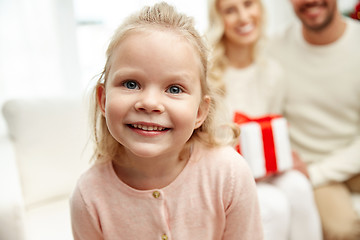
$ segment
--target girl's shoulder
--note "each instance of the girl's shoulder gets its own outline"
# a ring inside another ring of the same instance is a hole
[[[208,147],[203,145],[200,147],[200,151],[202,151],[203,155],[211,159],[218,160],[230,161],[234,161],[234,160],[238,161],[242,159],[241,155],[236,152],[234,148],[228,145],[222,146],[212,147]]]
[[[251,171],[245,159],[231,146],[207,147],[203,145],[199,147],[199,154],[202,164],[206,165],[205,168],[213,169],[220,174],[226,174],[244,176],[251,175]]]
[[[95,192],[104,189],[104,186],[108,185],[113,181],[112,179],[112,175],[111,170],[112,164],[111,162],[108,162],[104,163],[96,163],[83,173],[79,178],[76,187],[76,189],[84,194],[99,194]]]
[[[255,181],[251,171],[245,159],[231,146],[220,146],[222,147],[206,148],[207,147],[201,149],[202,153],[202,157],[199,165],[197,169],[200,172],[199,176],[205,180],[201,183],[202,188],[211,189],[212,192],[216,192],[223,196],[223,199],[225,206],[230,206],[231,202],[242,202],[242,197],[249,193],[252,194],[255,190]]]

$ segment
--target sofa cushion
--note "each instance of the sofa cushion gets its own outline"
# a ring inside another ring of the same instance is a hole
[[[15,151],[25,205],[28,208],[49,200],[65,196],[69,196],[81,172],[85,170],[89,162],[91,154],[91,148],[89,138],[87,108],[80,99],[50,98],[52,99],[20,99],[7,101],[3,107],[3,114],[8,127],[8,133],[14,144]]]
[[[27,212],[25,224],[26,228],[26,232],[27,240],[73,240],[73,236],[72,236],[70,216],[69,199],[67,198],[62,198],[47,204],[41,205],[43,206],[34,207]]]
[[[8,137],[2,136],[4,137],[0,137],[0,191],[1,195],[0,200],[0,240],[4,239],[21,240],[25,238],[24,225],[24,208],[23,201],[17,167],[14,148],[12,143]]]

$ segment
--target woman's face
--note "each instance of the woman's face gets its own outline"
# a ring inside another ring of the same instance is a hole
[[[259,0],[218,0],[217,5],[218,10],[223,20],[224,24],[224,33],[225,41],[242,47],[246,47],[254,45],[259,38],[261,31],[262,13],[263,13],[261,4]]]

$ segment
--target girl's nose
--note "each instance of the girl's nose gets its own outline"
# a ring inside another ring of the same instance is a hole
[[[144,91],[139,95],[139,99],[138,100],[135,104],[135,110],[140,111],[148,113],[160,113],[164,112],[165,108],[162,102],[162,98],[158,92],[157,91],[153,91],[147,90],[149,91]]]

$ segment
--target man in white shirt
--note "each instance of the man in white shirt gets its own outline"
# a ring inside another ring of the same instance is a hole
[[[290,126],[290,135],[293,147],[307,166],[297,168],[309,177],[313,185],[316,201],[322,221],[324,234],[324,239],[342,239],[351,240],[360,239],[360,221],[351,202],[351,194],[355,192],[360,193],[360,23],[352,19],[343,17],[339,11],[336,0],[290,0],[293,6],[294,11],[300,21],[296,23],[288,29],[275,41],[270,49],[273,56],[278,59],[285,69],[287,82],[287,97],[284,114],[288,119]]]

